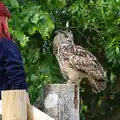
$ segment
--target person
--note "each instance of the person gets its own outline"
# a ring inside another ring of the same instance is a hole
[[[21,54],[15,42],[13,42],[13,41],[10,34],[8,30],[8,21],[11,17],[10,11],[5,6],[1,1],[0,4],[0,99],[2,99],[1,96],[1,91],[6,90],[13,90],[17,89],[17,90],[21,89],[26,90],[26,100],[29,104],[30,102],[28,92],[28,88],[26,80],[26,74],[25,72],[23,63]]]

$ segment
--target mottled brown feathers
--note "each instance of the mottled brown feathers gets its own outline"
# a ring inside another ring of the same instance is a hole
[[[98,60],[94,55],[84,48],[80,46],[74,44],[73,40],[73,36],[71,32],[66,32],[66,35],[62,34],[64,33],[59,33],[55,36],[53,44],[53,51],[58,61],[60,68],[61,72],[63,75],[63,77],[72,83],[76,84],[80,84],[82,78],[88,78],[88,82],[91,86],[94,92],[100,92],[106,88],[106,76],[105,71],[104,71],[102,66],[101,65],[98,61]]]

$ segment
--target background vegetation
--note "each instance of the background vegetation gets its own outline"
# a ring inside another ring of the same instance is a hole
[[[9,21],[9,30],[15,41],[18,45],[21,51],[27,75],[27,82],[29,86],[29,92],[31,100],[31,103],[34,103],[38,97],[42,92],[42,88],[44,84],[51,83],[64,83],[64,80],[59,70],[57,62],[52,52],[52,41],[54,37],[54,31],[58,29],[65,29],[65,25],[68,20],[70,24],[70,28],[74,34],[74,39],[75,43],[80,45],[86,48],[92,52],[96,56],[97,56],[100,62],[104,67],[107,72],[108,78],[109,80],[107,85],[107,89],[102,93],[96,95],[92,92],[90,87],[86,83],[82,82],[81,93],[81,120],[120,120],[120,103],[119,105],[120,97],[120,69],[119,71],[120,63],[120,0],[3,0],[6,5],[10,9],[12,17]]]

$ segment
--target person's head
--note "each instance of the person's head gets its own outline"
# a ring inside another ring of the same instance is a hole
[[[6,38],[10,39],[10,34],[8,30],[8,20],[10,17],[10,12],[9,11],[1,1],[0,4],[0,38]]]

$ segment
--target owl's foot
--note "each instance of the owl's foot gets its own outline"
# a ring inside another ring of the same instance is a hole
[[[71,84],[72,83],[69,79],[66,83],[67,84]]]
[[[69,80],[65,83],[67,84],[71,84],[71,81]],[[65,85],[65,89],[69,88],[67,87],[69,86]]]

